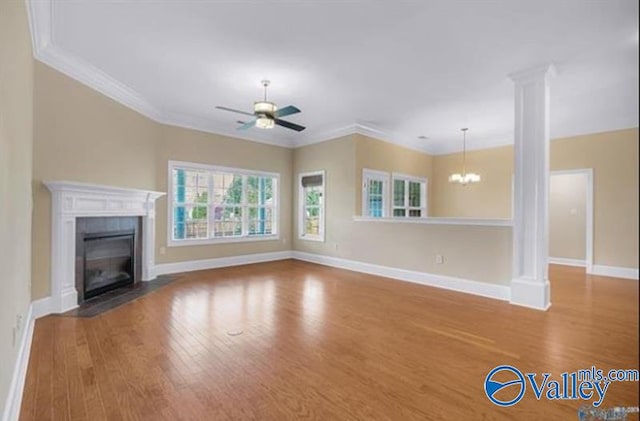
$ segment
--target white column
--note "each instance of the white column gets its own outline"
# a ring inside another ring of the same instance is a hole
[[[550,64],[509,75],[515,84],[514,178],[513,278],[511,285],[511,303],[542,310],[550,308],[550,291],[548,277],[548,205],[549,183],[549,79],[555,72]]]
[[[52,227],[51,250],[51,286],[52,310],[58,314],[72,309],[78,306],[77,299],[77,293],[75,285],[75,217],[65,212],[72,207],[72,198],[66,197],[60,192],[53,192],[52,197]]]
[[[150,281],[155,279],[155,199],[158,197],[153,197],[149,194],[147,197],[146,205],[146,214],[143,218],[142,237],[143,246],[142,257],[142,281]]]

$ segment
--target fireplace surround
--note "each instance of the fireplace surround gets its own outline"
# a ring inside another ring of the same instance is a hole
[[[147,281],[154,279],[155,254],[155,201],[166,193],[161,192],[66,181],[45,181],[45,185],[52,192],[51,225],[51,309],[53,313],[61,313],[77,307],[80,299],[84,299],[84,293],[79,294],[79,289],[76,283],[76,228],[78,218],[111,217],[140,217],[140,239],[141,249],[139,261],[140,267],[140,280]]]

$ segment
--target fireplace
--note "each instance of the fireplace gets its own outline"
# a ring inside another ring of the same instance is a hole
[[[134,242],[135,236],[134,232],[126,232],[122,233],[100,234],[84,236],[84,271],[83,294],[85,300],[116,288],[134,283]]]
[[[105,218],[119,220],[133,217],[136,225],[134,238],[135,250],[133,262],[134,268],[134,282],[154,280],[155,257],[154,253],[155,239],[155,201],[166,193],[161,192],[69,181],[43,181],[52,194],[51,218],[51,296],[48,304],[50,313],[62,313],[77,307],[84,299],[84,284],[79,284],[78,279],[84,280],[84,237],[79,237],[77,233],[92,234],[119,231],[131,231],[132,226],[112,226],[94,227],[89,230],[83,228],[84,221]]]
[[[110,291],[120,288],[133,285],[140,280],[141,257],[141,222],[139,217],[90,217],[76,219],[76,286],[79,304],[89,299]]]

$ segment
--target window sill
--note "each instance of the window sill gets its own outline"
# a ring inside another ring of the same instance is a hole
[[[416,217],[386,217],[380,218],[372,217],[354,216],[353,219],[356,222],[371,222],[394,223],[428,224],[433,225],[451,225],[484,226],[513,226],[513,220],[509,219],[489,219],[467,218],[425,217],[420,218]]]
[[[169,240],[167,243],[167,247],[195,246],[208,245],[215,245],[233,243],[251,242],[270,241],[276,241],[281,238],[277,235],[270,235],[268,236],[251,237],[249,236],[240,237],[218,238],[200,239],[178,240]]]
[[[300,240],[318,242],[324,242],[325,240],[326,239],[322,236],[298,236],[299,241]]]

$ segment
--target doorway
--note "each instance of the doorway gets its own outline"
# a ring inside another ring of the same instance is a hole
[[[549,193],[549,263],[554,264],[585,267],[587,273],[591,273],[593,265],[593,169],[576,169],[570,170],[551,171]]]

